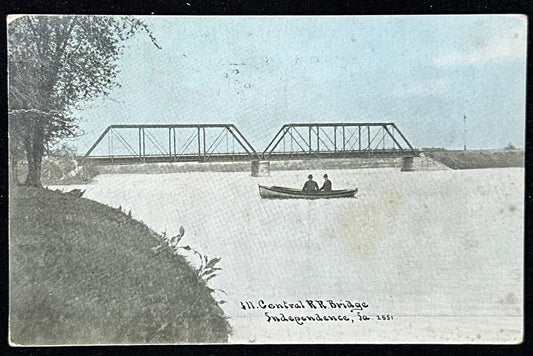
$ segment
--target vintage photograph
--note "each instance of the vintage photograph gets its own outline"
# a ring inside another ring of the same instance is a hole
[[[366,16],[152,16],[8,15],[9,223],[9,341],[12,346],[203,344],[519,344],[523,338],[524,296],[524,176],[527,19],[526,15]]]

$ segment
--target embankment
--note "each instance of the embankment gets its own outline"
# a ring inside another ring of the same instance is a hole
[[[207,286],[183,257],[175,255],[165,245],[157,254],[151,249],[162,244],[161,238],[146,226],[118,210],[93,201],[46,189],[12,187],[10,192],[9,287],[10,341],[15,344],[24,345],[155,343],[203,343],[226,342],[230,328],[220,307],[212,297]]]
[[[513,150],[507,149],[505,150],[439,150],[423,152],[428,156],[441,163],[453,169],[470,169],[491,168],[524,167],[524,150]]]

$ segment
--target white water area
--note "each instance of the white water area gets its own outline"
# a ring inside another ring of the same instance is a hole
[[[524,168],[402,172],[394,168],[378,169],[311,171],[272,171],[270,177],[253,178],[249,173],[198,172],[163,174],[123,174],[98,176],[90,185],[49,187],[67,190],[77,188],[86,189],[85,197],[127,211],[159,233],[176,234],[182,225],[186,232],[183,241],[210,257],[221,257],[221,273],[208,282],[209,286],[225,290],[215,294],[216,299],[227,301],[221,305],[233,328],[231,343],[516,343],[522,340],[523,304],[523,224]],[[259,197],[258,184],[301,187],[311,172],[320,185],[322,173],[328,173],[335,189],[360,188],[356,198],[324,200],[264,200]],[[363,313],[372,320],[360,321],[356,311],[346,308],[312,309],[306,300],[342,302],[367,302]],[[305,321],[302,326],[293,321],[269,321],[265,313],[279,317],[319,315],[348,316],[348,321]],[[301,303],[305,308],[268,308],[268,304]],[[256,309],[243,310],[241,302],[252,302]],[[377,315],[391,315],[393,320],[377,320]],[[197,264],[198,257],[187,255],[192,264]],[[259,300],[265,301],[266,309],[259,308]]]

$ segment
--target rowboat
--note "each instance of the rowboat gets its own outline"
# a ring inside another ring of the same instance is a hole
[[[358,191],[358,189],[352,189],[336,190],[326,191],[304,192],[300,189],[289,188],[285,187],[275,186],[268,187],[259,185],[259,191],[261,198],[266,199],[320,199],[343,198],[353,198]]]

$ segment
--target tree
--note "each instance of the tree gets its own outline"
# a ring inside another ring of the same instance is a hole
[[[125,46],[125,41],[139,31],[144,31],[156,47],[160,48],[146,24],[137,18],[112,16],[23,16],[12,21],[8,26],[8,77],[9,99],[9,138],[13,148],[22,147],[25,153],[28,164],[28,172],[25,184],[31,186],[41,186],[40,178],[42,158],[46,144],[78,133],[77,117],[73,116],[73,109],[77,108],[82,102],[93,99],[101,95],[108,95],[112,89],[119,84],[116,79],[120,68],[117,62]]]
[[[13,132],[11,121],[9,121],[8,136],[8,145],[9,167],[9,184],[18,185],[19,183],[18,175],[17,162],[23,159],[25,155],[23,146],[21,141],[17,139],[12,139],[12,130]]]

